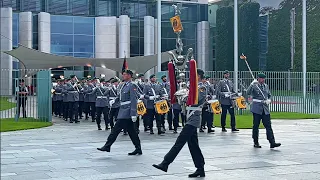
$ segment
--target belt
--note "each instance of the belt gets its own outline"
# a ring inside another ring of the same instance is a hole
[[[231,94],[231,92],[221,92],[224,94]]]
[[[251,101],[256,102],[263,102],[265,100],[254,99]]]
[[[54,93],[57,95],[63,94],[61,93]]]
[[[131,101],[126,101],[124,102],[120,102],[120,104],[121,106],[129,104],[131,104]]]
[[[201,107],[186,107],[186,110],[195,111],[202,111]]]
[[[79,92],[77,91],[69,91],[67,92],[74,93]]]
[[[106,96],[97,96],[97,98],[109,98]]]
[[[115,97],[109,97],[110,100],[115,100],[117,98]]]

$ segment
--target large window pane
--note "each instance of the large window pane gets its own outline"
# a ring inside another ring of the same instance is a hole
[[[115,0],[98,0],[98,4],[97,9],[99,17],[100,16],[104,15],[105,16],[115,16],[117,13],[117,1]]]
[[[176,34],[174,32],[170,22],[168,21],[166,22],[162,22],[161,25],[162,26],[161,29],[161,36],[164,38],[176,38]]]
[[[161,45],[162,43],[161,48],[161,50],[162,52],[167,51],[174,49],[175,49],[176,41],[176,39],[161,39]]]
[[[139,18],[140,13],[139,12],[139,4],[137,0],[125,0],[127,1],[122,1],[120,5],[121,9],[121,15],[127,15],[131,18],[135,18],[135,19]]]
[[[75,15],[88,15],[89,13],[89,0],[72,0],[71,3],[72,8],[71,9],[72,12],[71,13]]]
[[[39,12],[45,10],[41,7],[44,7],[44,1],[42,0],[20,0],[23,1],[22,11],[26,11]]]
[[[19,14],[15,13],[13,13],[12,26],[12,39],[13,47],[18,47],[19,37]]]
[[[65,14],[70,13],[68,9],[69,5],[68,1],[70,0],[48,0],[48,4],[49,8],[48,7],[48,12],[54,14]]]
[[[69,34],[73,34],[73,17],[69,16],[51,16],[51,33],[58,33]]]
[[[93,51],[94,37],[92,36],[76,35],[74,37],[74,52],[89,52],[93,53]]]
[[[74,17],[74,34],[80,34],[93,35],[94,33],[94,18],[80,17]]]
[[[139,29],[139,20],[131,19],[130,20],[130,36],[137,37],[139,37],[139,32],[140,34]]]
[[[137,37],[130,37],[130,54],[140,54],[139,49],[139,38]]]
[[[94,54],[92,53],[74,53],[74,57],[87,58],[94,58]]]
[[[61,52],[73,52],[73,37],[74,36],[70,35],[52,34],[51,37],[51,51],[52,53]]]
[[[183,38],[192,39],[196,39],[197,28],[197,24],[191,23],[184,23],[182,24],[183,26],[183,31],[181,33],[181,37]]]

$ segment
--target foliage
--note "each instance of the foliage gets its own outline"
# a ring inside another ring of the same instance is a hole
[[[7,97],[0,97],[0,111],[7,110],[15,107],[16,105],[15,103],[9,102]]]
[[[259,11],[260,7],[259,3],[245,3],[240,6],[239,11],[239,53],[243,53],[250,58],[250,66],[252,70],[259,70],[259,27],[260,29],[259,22]],[[244,61],[239,61],[239,70],[247,70],[247,67]]]
[[[233,42],[234,38],[233,33],[234,33],[233,28],[233,7],[229,6],[227,7],[222,7],[217,10],[217,29],[216,34],[217,32],[216,41],[216,66],[215,64],[216,70],[233,70],[233,57],[234,49]]]
[[[1,119],[0,122],[0,132],[15,131],[20,130],[33,129],[45,127],[50,126],[53,124],[50,122],[42,122],[36,119],[32,118],[20,118],[17,123],[14,118],[9,118],[5,119]]]

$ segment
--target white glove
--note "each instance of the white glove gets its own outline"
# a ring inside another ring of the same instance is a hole
[[[140,99],[143,99],[144,97],[144,95],[140,95]]]
[[[155,99],[156,98],[159,98],[160,96],[161,95],[156,95]]]
[[[265,99],[265,104],[269,105],[270,103],[271,105],[271,99],[267,99],[266,101]]]
[[[229,98],[231,96],[228,94],[223,95],[227,98]]]
[[[115,103],[115,100],[111,100],[109,101],[110,107]]]
[[[154,96],[150,96],[149,98],[150,100],[154,100],[156,98]]]
[[[251,84],[251,85],[258,84],[258,81],[256,79],[252,81]]]
[[[241,96],[242,96],[242,93],[239,93],[236,95]]]
[[[212,101],[214,99],[216,99],[216,95],[213,95],[212,97]]]
[[[102,85],[99,83],[97,83],[96,86],[99,87]]]
[[[136,116],[131,116],[132,121],[135,122],[136,122],[137,118]]]

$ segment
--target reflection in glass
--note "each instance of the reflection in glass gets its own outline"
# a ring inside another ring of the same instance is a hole
[[[54,14],[67,14],[71,12],[69,12],[70,4],[67,2],[70,0],[47,0],[48,4],[48,12]]]
[[[13,13],[12,18],[12,41],[13,47],[18,47],[19,37],[19,14],[17,13]]]
[[[80,34],[93,35],[94,33],[94,18],[82,17],[74,17],[74,34]]]
[[[98,16],[115,16],[117,13],[117,1],[115,0],[98,0],[97,10]]]
[[[22,11],[28,11],[37,12],[44,11],[44,2],[46,1],[40,0],[19,0],[22,1],[23,4],[21,12]]]
[[[73,0],[69,3],[71,3],[71,7],[72,7],[71,13],[75,15],[88,15],[89,13],[89,0]]]
[[[94,37],[92,36],[78,35],[74,35],[74,52],[93,52]]]
[[[51,34],[51,52],[55,53],[56,52],[73,52],[73,35],[69,35],[55,34]]]
[[[69,34],[73,34],[73,17],[71,16],[64,16],[54,15],[52,16],[51,17],[51,33],[58,33]]]

